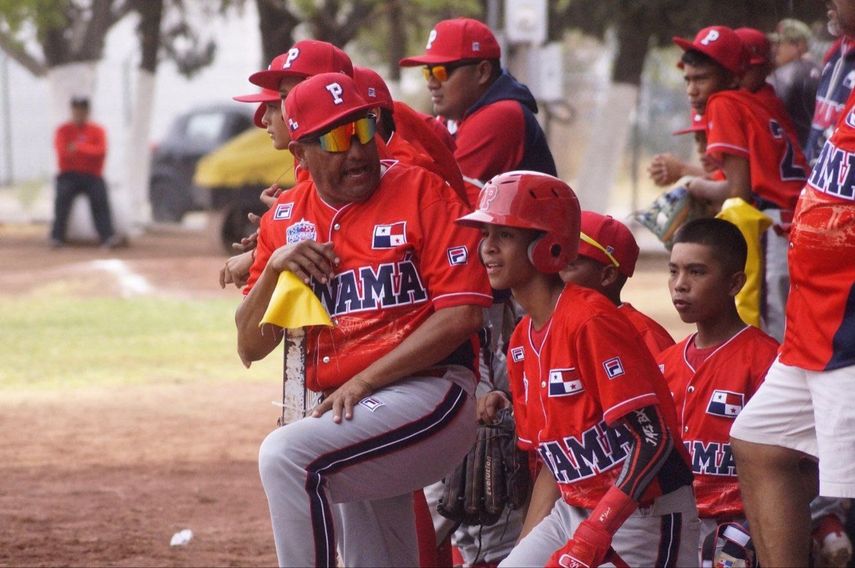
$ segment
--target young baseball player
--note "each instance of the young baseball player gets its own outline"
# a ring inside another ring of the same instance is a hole
[[[633,275],[639,252],[639,248],[631,231],[622,223],[609,216],[589,211],[581,211],[581,227],[578,257],[560,272],[561,280],[599,291],[612,301],[640,334],[649,350],[654,356],[666,348],[674,344],[674,340],[665,329],[651,318],[640,312],[630,304],[621,300],[621,291],[629,278]]]
[[[512,398],[520,446],[527,450],[536,449],[544,464],[540,475],[553,475],[562,492],[551,513],[520,541],[500,566],[597,566],[617,555],[631,566],[696,565],[697,514],[691,489],[692,476],[677,427],[673,402],[653,359],[639,335],[608,298],[598,292],[561,281],[558,272],[575,258],[579,244],[580,208],[572,189],[555,177],[531,172],[510,172],[493,178],[482,190],[478,210],[458,220],[463,224],[482,227],[480,254],[493,288],[509,290],[527,314],[511,336],[508,359]],[[494,410],[510,403],[501,392],[493,392],[487,406]]]
[[[673,303],[683,322],[696,324],[697,331],[661,353],[657,360],[674,398],[683,440],[691,456],[695,493],[702,527],[698,548],[719,523],[744,521],[744,511],[739,492],[737,473],[729,443],[730,429],[733,421],[760,385],[777,352],[777,342],[757,328],[747,325],[740,319],[734,298],[745,282],[746,242],[737,227],[721,219],[697,219],[684,225],[675,237],[669,263],[669,289]]]
[[[748,63],[748,55],[742,42],[734,31],[724,26],[713,26],[701,30],[692,41],[676,37],[673,41],[685,51],[681,59],[689,98],[693,109],[704,114],[707,121],[707,153],[720,162],[726,180],[716,181],[698,177],[689,182],[687,189],[695,197],[719,203],[730,197],[740,197],[770,217],[776,226],[764,234],[763,265],[765,272],[764,304],[761,308],[764,330],[779,340],[783,335],[783,312],[789,283],[786,265],[786,227],[791,218],[793,207],[807,175],[807,166],[789,120],[779,115],[753,93],[738,88],[738,82]]]
[[[309,328],[305,342],[306,387],[325,398],[307,417],[270,432],[259,450],[259,469],[269,505],[280,566],[335,566],[337,544],[345,566],[411,566],[418,563],[412,492],[438,480],[461,460],[474,442],[474,336],[481,324],[481,310],[493,300],[481,265],[470,258],[478,234],[452,222],[466,211],[447,184],[425,170],[379,159],[370,104],[360,97],[353,80],[341,73],[325,73],[306,79],[292,88],[284,102],[295,160],[310,173],[310,182],[293,187],[262,219],[259,240],[273,251],[263,266],[254,266],[248,292],[236,315],[239,356],[247,365],[268,355],[282,339],[275,327],[258,327],[282,271],[289,270],[311,287],[331,316],[333,326]]]

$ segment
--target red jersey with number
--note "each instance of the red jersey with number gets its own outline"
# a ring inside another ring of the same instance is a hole
[[[674,450],[681,457],[676,460],[684,469],[689,462],[679,435],[676,415],[669,391],[642,339],[611,301],[598,292],[567,283],[559,298],[539,348],[532,338],[534,332],[529,315],[523,318],[512,334],[507,357],[513,405],[520,448],[527,450],[536,450],[557,481],[563,497],[569,504],[590,509],[595,506],[619,475],[629,451],[632,438],[620,419],[634,410],[653,405],[657,406],[674,440]],[[641,504],[648,505],[659,495],[677,489],[668,485],[668,480],[679,478],[670,471],[676,462],[669,459],[642,495]]]
[[[736,467],[730,445],[730,430],[734,420],[759,387],[776,356],[778,345],[774,339],[752,326],[748,326],[713,351],[696,369],[690,362],[686,352],[693,346],[696,333],[662,352],[657,359],[673,396],[681,428],[683,441],[691,457],[694,476],[694,489],[700,517],[725,519],[745,516],[739,489]]]
[[[332,318],[334,327],[317,326],[308,329],[306,341],[306,384],[312,391],[321,392],[336,388],[396,347],[437,310],[462,305],[491,306],[492,296],[485,270],[477,258],[478,230],[457,225],[454,221],[467,212],[450,187],[437,176],[420,168],[384,160],[382,177],[376,191],[368,200],[335,208],[323,200],[312,182],[300,184],[280,195],[275,205],[262,217],[258,240],[258,251],[246,290],[247,294],[260,275],[271,253],[279,247],[310,239],[322,243],[333,242],[335,254],[341,259],[334,277],[326,285],[313,280],[310,285]],[[471,345],[465,344],[437,365],[457,364],[472,367],[474,352]]]
[[[855,365],[855,97],[850,96],[835,130],[822,149],[798,204],[793,221],[788,259],[791,283],[786,312],[787,322],[780,357],[783,363],[811,370],[830,370]]]
[[[107,150],[107,143],[105,131],[102,127],[94,123],[89,123],[79,126],[73,122],[68,122],[61,125],[55,132],[54,145],[57,153],[59,173],[75,172],[101,176]]]
[[[762,210],[769,206],[792,210],[809,171],[794,131],[787,127],[789,120],[780,117],[756,95],[746,91],[730,90],[716,93],[708,99],[705,111],[707,122],[707,153],[719,161],[727,154],[738,156],[749,161],[751,190],[755,202]]]
[[[664,327],[648,316],[634,308],[631,304],[624,302],[618,308],[620,312],[627,318],[640,335],[651,354],[655,356],[675,343],[673,339]]]

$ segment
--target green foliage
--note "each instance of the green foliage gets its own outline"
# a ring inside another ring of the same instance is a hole
[[[0,388],[73,386],[252,378],[274,380],[281,375],[281,358],[272,355],[246,372],[236,355],[234,317],[235,300],[173,300],[150,298],[127,300],[111,298],[77,299],[53,288],[33,297],[0,300],[3,324],[0,328]]]
[[[17,33],[25,22],[33,22],[37,28],[59,27],[67,23],[66,16],[69,0],[0,0],[0,29],[5,25],[10,32]]]

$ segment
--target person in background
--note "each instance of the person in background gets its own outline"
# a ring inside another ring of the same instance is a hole
[[[89,120],[90,114],[90,103],[87,97],[73,97],[70,103],[72,119],[58,127],[55,133],[54,144],[57,155],[59,173],[56,180],[56,195],[54,205],[54,219],[49,241],[53,248],[59,248],[65,244],[67,225],[73,202],[77,195],[84,194],[88,197],[94,224],[102,246],[106,248],[114,248],[123,244],[124,240],[115,233],[112,222],[111,213],[106,184],[103,178],[103,168],[107,150],[107,139],[103,127]]]
[[[804,23],[795,19],[784,19],[779,22],[772,37],[775,69],[769,77],[769,81],[786,108],[795,127],[799,142],[803,149],[806,145],[816,104],[816,96],[820,78],[820,67],[809,55],[809,43],[812,35],[809,27]]]

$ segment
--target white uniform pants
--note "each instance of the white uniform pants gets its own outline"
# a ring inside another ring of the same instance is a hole
[[[279,566],[335,566],[337,544],[345,566],[415,566],[419,562],[411,492],[438,480],[463,458],[474,442],[476,428],[472,372],[455,366],[444,377],[409,377],[380,390],[355,406],[352,419],[334,424],[331,411],[318,418],[307,417],[271,432],[261,445],[259,456],[260,476],[268,498]]]

